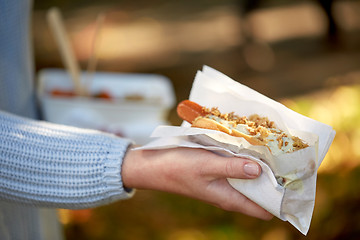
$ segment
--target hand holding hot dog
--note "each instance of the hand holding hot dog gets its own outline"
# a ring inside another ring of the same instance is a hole
[[[183,195],[200,200],[228,211],[239,212],[251,216],[266,220],[272,219],[272,215],[230,186],[226,178],[235,178],[250,179],[257,178],[261,173],[261,167],[256,163],[246,159],[231,157],[222,157],[206,150],[183,148],[175,148],[166,150],[143,150],[129,151],[127,154],[123,164],[122,171],[123,182],[125,186],[131,188],[155,190],[163,191]]]

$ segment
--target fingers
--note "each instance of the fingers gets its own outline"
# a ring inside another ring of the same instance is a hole
[[[224,210],[234,212],[238,212],[264,220],[269,220],[273,218],[273,215],[268,212],[258,205],[244,196],[244,195],[232,188],[229,184],[226,179],[220,179],[222,180],[215,181],[209,185],[208,191],[213,192],[214,196],[219,196],[215,198],[216,202],[214,205]]]
[[[219,157],[218,159],[214,159],[207,161],[206,165],[202,167],[204,173],[212,174],[217,177],[222,178],[231,178],[246,179],[250,179],[257,178],[261,173],[261,168],[259,164],[254,161],[242,158],[234,157]]]
[[[205,172],[215,178],[208,186],[206,190],[211,195],[215,205],[227,211],[238,212],[264,220],[270,220],[274,216],[236,190],[228,183],[227,178],[250,179],[258,177],[261,173],[261,168],[259,164],[254,161],[247,159],[235,157],[222,157],[218,156],[218,158],[213,158],[207,161],[206,167],[204,165],[203,173]]]

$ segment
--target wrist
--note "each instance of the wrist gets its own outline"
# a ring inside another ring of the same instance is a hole
[[[156,150],[133,150],[129,149],[129,150],[125,157],[123,162],[122,173],[122,178],[124,187],[129,188],[155,190],[168,191],[167,186],[169,183],[168,175],[171,174],[171,170],[164,160],[168,159],[168,156],[164,153],[168,151]]]
[[[133,151],[132,148],[129,148],[123,160],[121,171],[121,174],[123,185],[125,189],[136,188],[136,186],[134,176],[137,173],[134,173],[136,161],[137,157],[136,158],[137,152],[138,151]]]

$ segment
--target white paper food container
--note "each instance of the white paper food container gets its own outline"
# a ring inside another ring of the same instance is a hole
[[[282,130],[300,138],[306,141],[310,146],[304,149],[282,155],[272,156],[265,146],[253,146],[242,138],[233,137],[218,131],[195,128],[191,128],[189,123],[184,122],[181,127],[167,126],[161,126],[155,129],[152,136],[158,138],[140,149],[155,149],[181,147],[200,148],[211,150],[227,156],[235,156],[249,158],[260,163],[263,172],[259,178],[250,180],[242,179],[228,179],[229,183],[240,192],[282,220],[288,221],[302,233],[306,235],[310,226],[315,200],[317,170],[325,156],[335,136],[335,132],[332,127],[301,115],[287,108],[283,105],[231,79],[225,75],[209,67],[205,66],[196,76],[190,94],[189,99],[203,106],[210,107],[218,107],[222,113],[233,112],[237,115],[244,116],[255,114],[269,118]],[[278,183],[278,176],[290,180],[288,185],[282,185]]]
[[[169,110],[174,106],[175,100],[175,94],[171,83],[169,79],[161,75],[153,74],[142,74],[98,72],[90,76],[83,72],[81,75],[81,79],[84,83],[91,82],[90,92],[95,93],[102,91],[109,93],[113,100],[111,101],[99,98],[77,97],[55,97],[50,94],[53,89],[67,90],[71,91],[73,88],[73,84],[68,73],[62,69],[44,69],[39,72],[38,79],[38,97],[44,119],[51,122],[55,123],[100,130],[117,134],[130,138],[139,144],[143,144],[147,142],[148,138],[155,127],[161,124],[167,124],[167,118]],[[129,100],[130,98],[142,96],[140,100]]]

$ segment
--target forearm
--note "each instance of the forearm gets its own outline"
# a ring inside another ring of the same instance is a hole
[[[69,127],[42,122],[29,120],[0,112],[0,192],[0,199],[9,201],[34,205],[62,208],[83,208],[92,207],[104,204],[120,199],[130,197],[123,187],[121,173],[122,162],[130,143],[129,141],[96,131]]]

